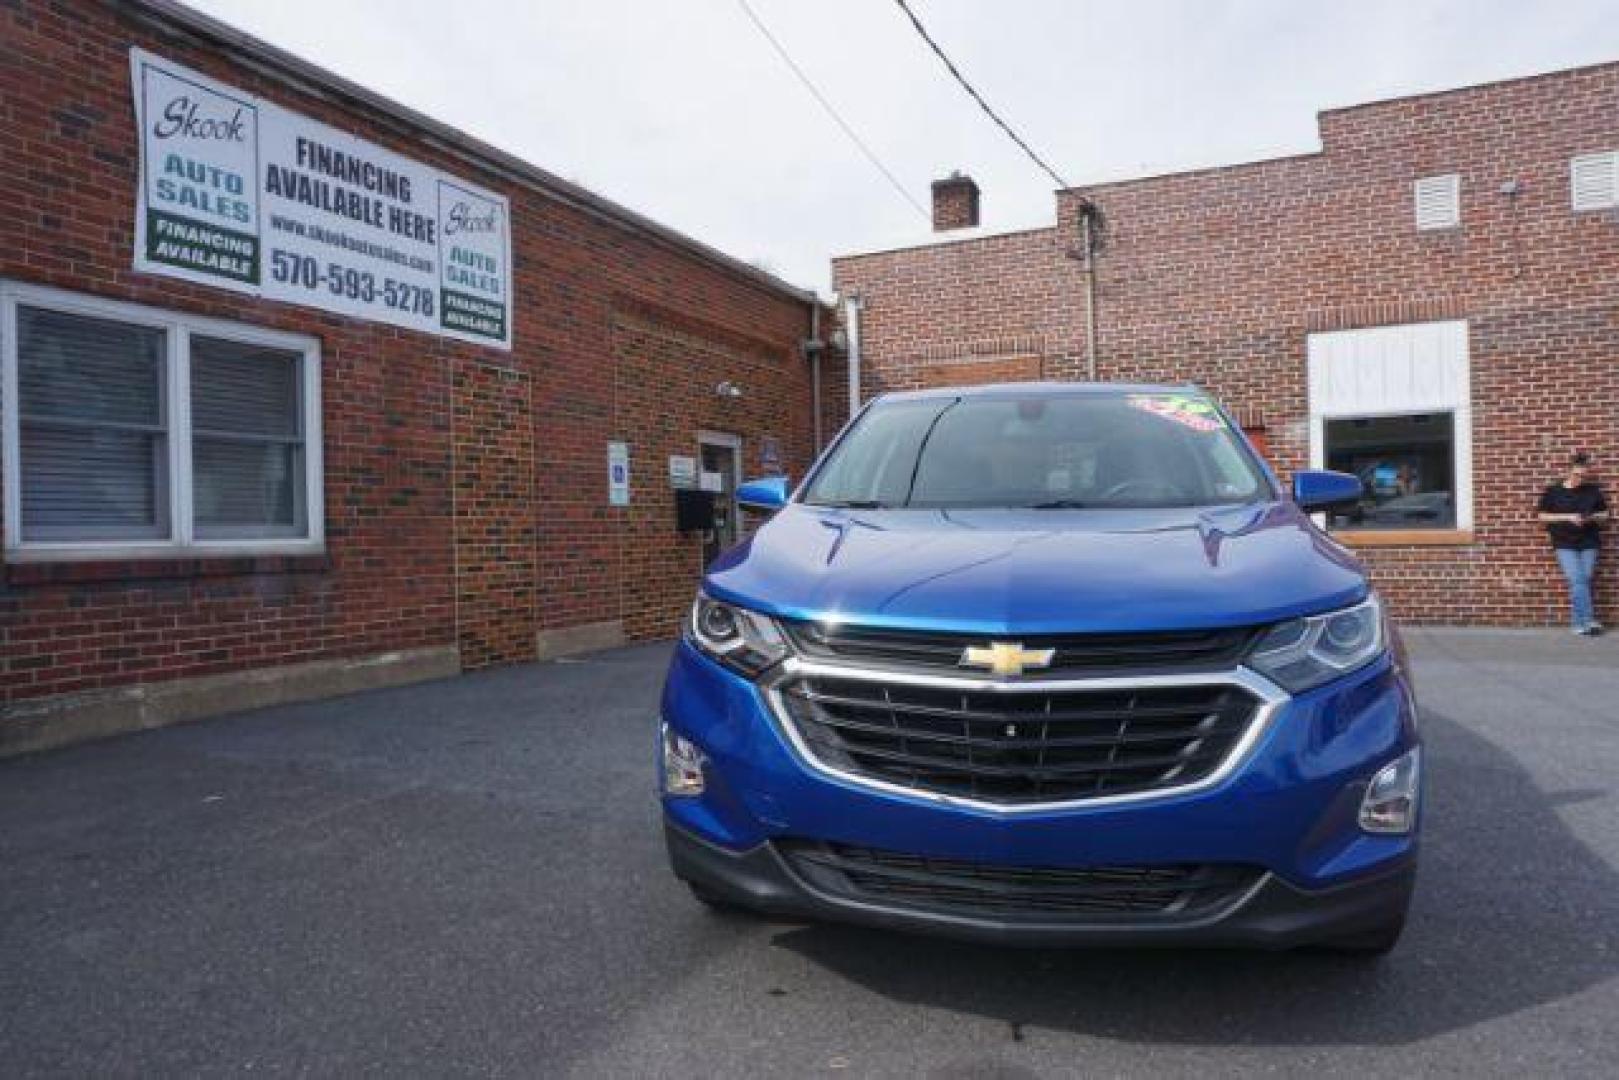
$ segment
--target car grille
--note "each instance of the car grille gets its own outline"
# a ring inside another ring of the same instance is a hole
[[[1176,919],[1191,918],[1221,909],[1251,888],[1263,871],[1253,867],[1213,864],[1071,868],[1010,866],[911,855],[838,844],[784,841],[776,845],[801,877],[824,892],[840,897],[917,908],[931,912],[1008,917],[1124,917]]]
[[[1258,700],[1240,687],[1226,683],[1041,690],[1038,683],[1018,685],[1015,690],[961,690],[930,685],[801,674],[777,688],[783,713],[811,755],[826,767],[915,790],[1007,804],[1078,800],[1182,787],[1212,774],[1232,752],[1257,714]]]
[[[1257,635],[1254,627],[1140,633],[1033,635],[1016,638],[1027,649],[1054,649],[1051,663],[1033,675],[1062,675],[1077,672],[1095,673],[1107,671],[1162,672],[1229,669],[1241,658]],[[787,626],[800,652],[810,657],[851,663],[936,669],[958,669],[965,648],[989,644],[991,636],[954,633],[896,630],[795,620]]]

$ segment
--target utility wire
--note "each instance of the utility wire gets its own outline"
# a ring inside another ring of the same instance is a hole
[[[859,136],[809,78],[752,8],[746,0],[738,0],[739,6],[801,83],[875,168],[882,174],[901,196],[926,220],[931,221],[931,215],[910,193],[892,171],[888,169],[869,146]]]
[[[966,79],[929,33],[906,0],[895,0],[923,40],[939,58],[954,78],[981,108],[1030,159],[1064,190],[1072,186],[1040,157],[991,107],[971,84]]]

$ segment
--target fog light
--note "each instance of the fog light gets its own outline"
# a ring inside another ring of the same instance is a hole
[[[697,746],[671,730],[665,721],[661,726],[663,788],[666,795],[675,796],[694,796],[702,794],[705,788],[705,780],[703,770],[707,760],[706,756]]]
[[[1420,786],[1420,749],[1413,749],[1380,770],[1368,785],[1359,814],[1359,825],[1367,832],[1383,834],[1405,834],[1410,832],[1415,824]]]

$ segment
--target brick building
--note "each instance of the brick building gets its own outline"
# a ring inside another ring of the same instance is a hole
[[[1609,64],[1323,112],[1318,153],[1058,191],[1052,227],[995,235],[977,229],[977,188],[959,175],[935,187],[937,235],[920,245],[834,259],[836,290],[860,300],[861,391],[1042,378],[1197,382],[1223,398],[1283,473],[1312,463],[1358,472],[1367,486],[1363,506],[1328,523],[1338,537],[1358,549],[1398,611],[1413,621],[1537,624],[1564,621],[1564,589],[1533,513],[1536,495],[1577,448],[1593,452],[1612,478],[1619,459],[1619,64]],[[1599,609],[1619,622],[1613,556],[1599,573]]]
[[[0,753],[290,698],[429,677],[673,632],[713,538],[676,529],[673,483],[730,489],[742,471],[801,474],[813,449],[810,347],[820,317],[814,296],[169,0],[15,0],[0,7],[0,340],[4,355],[4,573],[0,585]],[[721,491],[719,532],[736,528]]]

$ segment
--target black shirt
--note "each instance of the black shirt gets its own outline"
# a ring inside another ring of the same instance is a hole
[[[1586,482],[1574,488],[1567,488],[1561,481],[1548,487],[1540,499],[1538,508],[1541,513],[1589,515],[1607,510],[1607,505],[1600,487],[1594,483]],[[1581,550],[1600,547],[1599,525],[1593,523],[1580,525],[1558,522],[1546,525],[1554,548]]]

